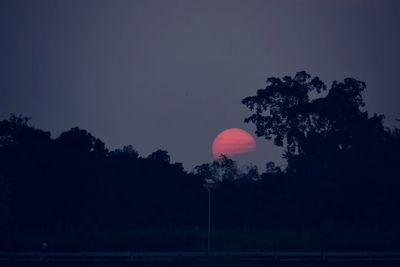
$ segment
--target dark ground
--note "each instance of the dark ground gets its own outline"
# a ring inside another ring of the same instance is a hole
[[[200,267],[207,266],[247,267],[254,266],[259,267],[263,266],[280,267],[334,267],[342,266],[357,267],[396,267],[400,265],[400,261],[320,261],[280,261],[240,262],[225,260],[227,261],[214,261],[192,262],[188,261],[180,262],[144,262],[146,263],[131,262],[62,262],[64,263],[56,262],[0,262],[0,265],[4,267],[54,267],[65,267],[69,266],[76,267],[126,267],[130,266],[145,267],[153,267],[157,266],[164,267],[170,267],[175,266],[179,267],[188,266]]]

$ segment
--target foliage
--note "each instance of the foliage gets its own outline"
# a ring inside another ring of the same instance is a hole
[[[316,158],[324,157],[325,161],[330,154],[336,156],[350,150],[368,146],[372,139],[378,141],[382,138],[384,132],[383,123],[383,116],[376,115],[369,117],[367,112],[360,109],[365,105],[361,93],[367,87],[365,83],[348,77],[342,82],[334,82],[325,96],[320,96],[327,87],[318,77],[313,77],[303,71],[297,73],[294,77],[286,76],[282,78],[268,78],[266,88],[258,90],[256,95],[247,97],[241,102],[255,113],[244,120],[256,124],[256,134],[267,139],[274,137],[274,143],[279,146],[285,146],[285,156],[289,161],[290,167],[296,168],[296,159],[300,160],[310,156]],[[317,95],[313,99],[311,95]]]
[[[371,223],[379,225],[389,225],[400,221],[400,217],[390,211],[399,201],[399,182],[398,178],[399,169],[398,152],[400,148],[398,130],[384,129],[382,115],[369,116],[368,112],[361,109],[364,105],[362,93],[366,87],[365,83],[348,77],[342,82],[333,82],[325,96],[321,94],[328,87],[317,77],[313,77],[304,71],[297,73],[294,77],[268,78],[266,88],[258,90],[256,95],[245,98],[242,102],[254,113],[244,120],[255,124],[257,135],[269,139],[273,138],[276,145],[286,147],[284,156],[288,161],[286,172],[287,181],[280,194],[280,208],[285,207],[296,215],[296,210],[302,211],[306,218],[297,226],[317,223],[321,221],[332,221],[340,223]],[[261,176],[265,179],[274,177],[273,173],[280,172],[271,164],[267,165],[267,173]]]
[[[204,178],[212,179],[217,182],[230,182],[254,181],[259,178],[258,170],[257,166],[252,165],[246,166],[242,169],[237,166],[237,162],[231,159],[224,155],[210,163],[205,163],[194,167],[194,173]]]
[[[11,115],[9,119],[0,121],[0,235],[5,236],[0,241],[0,248],[24,249],[48,238],[60,248],[104,245],[104,249],[116,249],[129,248],[130,244],[146,246],[150,249],[204,248],[208,209],[208,194],[202,185],[205,177],[218,181],[218,186],[212,190],[212,223],[218,248],[271,248],[272,244],[288,249],[317,247],[323,245],[334,249],[349,245],[349,249],[364,247],[384,248],[399,247],[399,239],[389,237],[399,232],[400,216],[396,211],[400,201],[400,161],[400,130],[384,128],[382,115],[369,115],[363,108],[362,92],[366,87],[365,83],[349,78],[341,82],[334,82],[328,91],[322,80],[300,71],[293,77],[269,78],[265,89],[258,90],[256,95],[245,98],[242,102],[254,112],[245,121],[256,124],[256,135],[275,140],[275,144],[285,147],[286,169],[282,169],[271,162],[266,162],[266,171],[260,175],[256,166],[239,167],[235,161],[224,156],[217,160],[196,166],[191,174],[185,171],[181,163],[173,163],[167,151],[158,150],[142,158],[131,145],[109,151],[103,142],[84,129],[75,127],[54,138],[49,132],[33,127],[27,117]]]

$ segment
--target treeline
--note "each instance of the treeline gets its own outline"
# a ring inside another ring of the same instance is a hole
[[[99,229],[97,233],[148,228],[156,230],[168,227],[175,229],[192,229],[192,241],[182,241],[182,247],[188,242],[195,248],[199,243],[204,244],[204,239],[193,240],[205,235],[193,232],[207,228],[207,192],[203,185],[205,178],[216,180],[216,185],[212,193],[212,215],[213,229],[232,233],[236,229],[251,229],[255,231],[265,231],[318,229],[325,225],[339,225],[343,227],[389,230],[399,230],[400,216],[397,210],[400,203],[400,130],[383,127],[383,116],[371,115],[361,109],[364,104],[361,94],[366,84],[353,79],[346,79],[342,82],[334,82],[326,94],[320,95],[327,87],[322,81],[303,72],[298,72],[295,77],[269,78],[265,89],[258,90],[256,95],[245,98],[242,102],[254,113],[245,121],[256,124],[256,134],[267,139],[273,138],[276,145],[284,147],[288,167],[282,170],[269,161],[266,171],[260,174],[255,166],[239,168],[234,160],[225,157],[213,162],[199,165],[191,172],[185,171],[180,163],[171,163],[167,151],[159,150],[146,157],[141,157],[131,146],[109,151],[103,142],[85,130],[75,127],[53,139],[50,133],[31,126],[28,118],[11,115],[9,119],[0,121],[0,233],[39,233],[45,236],[60,229]],[[7,240],[2,238],[0,246],[7,246]],[[151,241],[153,245],[157,243],[156,239]],[[311,99],[310,94],[318,95]],[[21,236],[20,244],[25,243]]]
[[[118,227],[130,227],[147,225],[179,225],[205,227],[207,222],[207,192],[203,186],[205,176],[198,173],[187,173],[180,163],[171,163],[169,153],[163,150],[155,151],[147,157],[141,157],[130,145],[111,151],[105,148],[105,144],[85,130],[77,128],[73,128],[52,139],[50,133],[29,125],[29,118],[12,115],[9,119],[0,121],[0,137],[1,209],[1,223],[3,227],[10,226],[25,229],[38,229],[42,230],[60,227],[64,225]],[[220,177],[211,177],[225,185],[216,187],[218,199],[221,226],[227,226],[238,223],[230,219],[235,214],[246,198],[232,188],[233,192],[225,193],[223,188],[257,181],[259,175],[255,165],[241,170],[234,161],[225,157],[212,163],[212,168]],[[194,169],[200,170],[205,164]],[[232,195],[231,199],[222,195]]]
[[[74,127],[53,140],[50,133],[30,126],[27,118],[11,116],[11,119],[0,121],[0,170],[2,182],[2,204],[1,221],[3,227],[8,226],[33,229],[50,229],[61,225],[96,226],[112,226],[116,227],[155,224],[202,224],[198,214],[206,211],[204,201],[198,200],[204,196],[201,179],[195,175],[186,173],[180,163],[171,163],[167,151],[159,150],[143,159],[130,145],[113,151],[107,151],[103,142],[84,130]]]

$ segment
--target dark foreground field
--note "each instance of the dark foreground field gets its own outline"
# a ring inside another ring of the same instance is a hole
[[[26,267],[47,266],[63,267],[65,266],[96,267],[141,266],[145,267],[150,266],[235,266],[243,267],[250,266],[280,266],[284,267],[295,266],[319,267],[352,266],[399,266],[400,262],[400,252],[300,252],[213,252],[209,253],[205,252],[148,252],[144,253],[122,252],[103,252],[69,253],[50,253],[26,252],[24,253],[0,252],[0,266],[10,267],[28,266]]]
[[[221,267],[249,267],[253,266],[258,267],[264,266],[279,267],[337,267],[341,266],[358,267],[398,267],[400,263],[399,261],[277,261],[265,262],[261,261],[247,262],[242,262],[225,260],[223,261],[214,261],[192,262],[188,261],[182,262],[143,262],[139,263],[135,262],[62,262],[2,262],[0,263],[2,267],[67,267],[126,267],[130,266],[145,267],[167,267],[178,266],[176,267],[186,266],[203,267],[207,266],[212,267],[216,266]]]

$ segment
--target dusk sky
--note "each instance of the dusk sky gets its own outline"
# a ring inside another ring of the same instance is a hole
[[[250,113],[241,102],[243,98],[255,94],[257,89],[264,88],[266,77],[290,75],[302,70],[318,76],[329,85],[335,80],[351,77],[365,81],[368,85],[364,94],[367,111],[386,115],[386,126],[400,126],[394,118],[400,118],[399,100],[400,96],[400,0],[251,0],[233,1],[203,0],[193,1],[75,0],[38,0],[32,1],[0,0],[0,119],[7,119],[10,113],[20,114],[32,117],[32,125],[52,132],[54,137],[78,125],[104,141],[110,150],[131,144],[143,157],[160,148],[169,152],[173,161],[182,162],[188,171],[195,165],[212,161],[211,144],[218,133],[228,128],[242,128],[254,135],[254,126],[242,122]],[[263,169],[267,161],[275,161],[282,165],[281,151],[269,141],[256,137],[257,150],[237,159],[244,163],[253,162]]]

